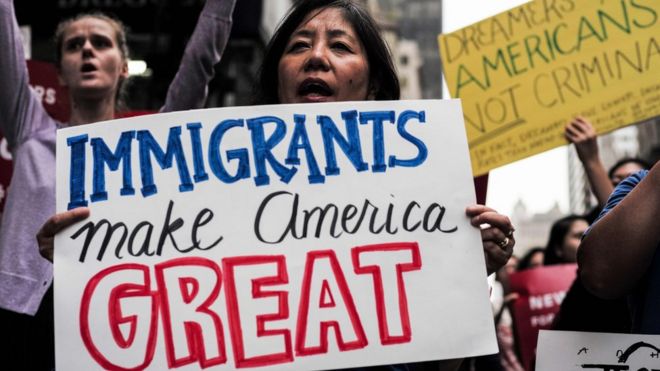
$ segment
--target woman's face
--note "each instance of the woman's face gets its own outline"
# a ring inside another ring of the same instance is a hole
[[[114,28],[107,21],[93,17],[85,17],[70,24],[64,33],[61,53],[60,70],[60,79],[63,85],[67,86],[72,94],[83,93],[90,97],[97,95],[115,94],[119,80],[128,76],[127,62],[122,55],[115,38],[116,33]]]
[[[280,103],[328,102],[335,101],[351,101],[371,99],[369,89],[369,66],[363,46],[351,24],[345,20],[341,10],[337,8],[329,8],[310,13],[290,37],[278,66],[278,96]]]
[[[612,174],[611,183],[615,186],[629,176],[643,169],[644,168],[635,162],[628,162],[618,167]]]
[[[543,266],[544,258],[544,254],[542,251],[538,251],[534,253],[530,259],[528,270],[529,269],[537,268]]]
[[[565,262],[570,263],[577,262],[577,251],[581,241],[582,236],[588,227],[588,223],[585,220],[579,219],[573,222],[564,238],[563,244],[561,248],[561,252],[560,256]]]

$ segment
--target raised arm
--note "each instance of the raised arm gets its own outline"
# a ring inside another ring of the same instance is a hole
[[[600,158],[596,132],[592,125],[586,118],[580,117],[576,117],[566,126],[565,133],[566,138],[574,144],[579,158],[583,166],[592,190],[598,201],[599,208],[604,207],[609,197],[613,190],[612,184],[609,178]]]
[[[587,289],[600,297],[608,299],[620,297],[630,292],[645,274],[660,243],[660,229],[657,224],[660,219],[660,166],[656,165],[649,171],[648,175],[635,186],[635,179],[640,175],[634,175],[621,182],[608,202],[606,209],[613,208],[594,224],[582,242],[578,251],[578,262],[580,269],[580,276]]]
[[[220,60],[226,46],[231,29],[233,11],[235,4],[235,0],[207,0],[200,15],[195,29],[187,45],[178,71],[168,90],[165,105],[161,108],[161,112],[195,109],[203,107],[207,96],[208,84],[214,73],[214,67]]]
[[[38,130],[34,125],[38,123],[43,124],[52,124],[53,120],[42,118],[48,116],[36,96],[32,92],[29,86],[29,79],[20,31],[16,19],[12,0],[0,0],[0,51],[0,81],[2,85],[0,92],[0,130],[7,139],[11,148],[15,148],[19,144],[27,139],[33,131]]]

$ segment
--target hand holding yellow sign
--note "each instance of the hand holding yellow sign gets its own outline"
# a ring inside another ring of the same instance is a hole
[[[564,126],[572,117],[580,115],[590,118],[600,134],[660,115],[660,2],[653,0],[598,1],[592,0],[536,0],[449,34],[440,35],[439,40],[444,72],[452,96],[462,99],[474,175],[480,175],[497,167],[567,143],[563,135]]]

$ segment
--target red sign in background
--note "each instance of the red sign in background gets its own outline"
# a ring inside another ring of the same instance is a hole
[[[527,371],[533,370],[538,334],[539,330],[550,328],[555,317],[568,290],[576,277],[577,264],[562,264],[531,269],[511,274],[510,278],[511,290],[519,295],[518,299],[512,305],[513,322],[517,346],[519,350],[522,363]]]
[[[478,204],[486,204],[487,191],[489,175],[488,173],[474,178],[476,198]]]
[[[46,110],[51,116],[60,121],[67,121],[69,116],[69,106],[68,95],[65,88],[60,85],[58,80],[56,67],[51,63],[30,60],[26,61],[31,85],[34,91],[40,98]],[[4,211],[5,200],[12,173],[12,165],[9,145],[0,131],[0,212]]]
[[[30,84],[37,95],[41,97],[42,104],[51,117],[59,121],[64,122],[68,121],[70,113],[70,107],[67,90],[59,84],[58,76],[56,67],[52,63],[31,60],[27,60],[27,64],[30,80]]]

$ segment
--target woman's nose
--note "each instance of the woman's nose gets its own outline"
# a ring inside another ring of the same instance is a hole
[[[93,46],[90,40],[88,39],[86,39],[83,44],[82,48],[82,52],[83,56],[92,56],[93,54]]]
[[[305,70],[319,70],[326,71],[330,69],[329,62],[327,56],[327,49],[323,46],[319,45],[313,47],[310,51],[309,56],[305,64]]]

